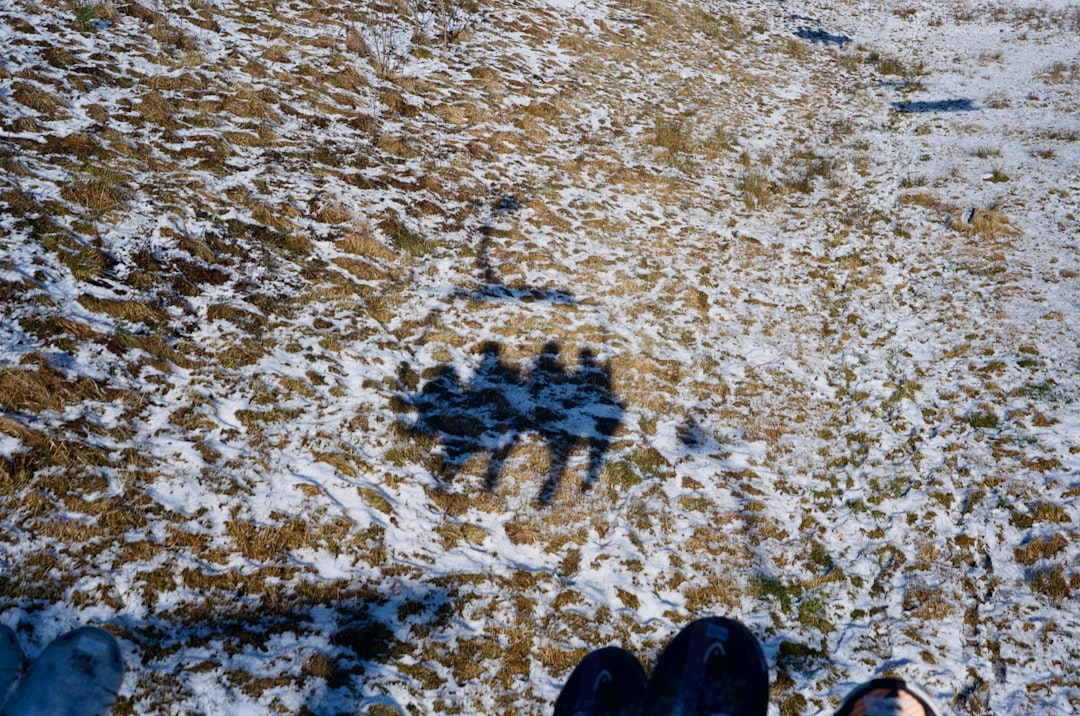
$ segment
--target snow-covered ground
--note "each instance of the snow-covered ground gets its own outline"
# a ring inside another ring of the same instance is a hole
[[[13,0],[0,9],[0,621],[18,630],[30,654],[78,624],[101,625],[119,638],[127,668],[116,713],[546,713],[576,661],[590,649],[617,642],[649,664],[679,626],[708,613],[741,618],[761,639],[773,669],[772,714],[829,713],[849,687],[876,674],[912,677],[956,713],[1070,713],[1080,706],[1080,254],[1080,6],[1066,2],[922,2],[711,0],[475,0],[330,3],[316,0],[101,3]]]

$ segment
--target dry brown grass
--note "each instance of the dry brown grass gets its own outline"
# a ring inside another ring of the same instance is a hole
[[[1045,70],[1039,77],[1045,82],[1053,84],[1062,84],[1070,82],[1075,82],[1080,76],[1080,62],[1075,61],[1071,63],[1056,62]]]
[[[148,122],[167,129],[175,129],[181,126],[180,122],[176,120],[175,116],[177,112],[171,101],[159,90],[152,90],[141,95],[136,111]]]
[[[57,230],[39,234],[38,238],[44,248],[55,252],[60,261],[68,267],[74,278],[81,281],[93,279],[102,275],[113,266],[114,262],[104,251],[97,246],[88,244],[78,240],[66,233]]]
[[[974,208],[953,211],[948,221],[949,228],[968,236],[978,235],[987,238],[1002,238],[1014,235],[1018,231],[1010,223],[1002,210],[994,205],[986,209]]]
[[[162,14],[151,11],[148,15],[153,20],[148,34],[160,43],[166,51],[187,53],[196,51],[199,47],[195,37],[185,31],[178,29]]]
[[[103,298],[89,294],[83,294],[77,298],[80,304],[84,305],[87,309],[104,313],[133,324],[143,324],[151,328],[163,326],[167,321],[168,317],[163,308],[145,301]]]
[[[737,183],[737,187],[743,199],[744,203],[748,209],[756,209],[769,207],[776,192],[776,186],[762,171],[752,169],[742,174]]]
[[[7,411],[37,413],[48,410],[59,411],[65,406],[89,400],[101,400],[115,397],[117,393],[88,378],[81,376],[72,380],[53,367],[43,354],[33,353],[23,357],[20,367],[7,367],[0,370],[0,403]]]
[[[45,153],[70,155],[81,161],[93,158],[99,158],[103,159],[110,156],[110,152],[97,138],[82,132],[77,132],[63,137],[51,136],[47,138],[46,143],[42,149]]]
[[[240,86],[226,96],[222,108],[223,112],[236,117],[260,119],[276,123],[281,121],[281,116],[274,107],[281,101],[272,88],[266,88],[257,90],[250,86]]]
[[[1042,560],[1051,559],[1067,548],[1071,541],[1064,533],[1059,532],[1040,538],[1034,539],[1021,546],[1014,549],[1015,556],[1019,563],[1026,566],[1030,566]]]
[[[130,195],[127,185],[130,177],[119,172],[104,169],[74,180],[63,188],[62,194],[64,198],[77,204],[97,216],[106,216],[124,208]]]
[[[941,209],[943,205],[941,200],[935,195],[928,191],[910,191],[901,194],[898,198],[899,205],[913,205],[936,210]]]
[[[16,102],[42,115],[48,121],[67,119],[70,115],[66,108],[67,104],[63,98],[54,92],[42,87],[27,82],[17,81],[11,85],[11,98]]]
[[[359,232],[350,232],[337,241],[337,245],[344,253],[360,256],[366,256],[385,261],[393,261],[396,255],[388,248],[374,239],[367,230]]]
[[[655,121],[653,131],[652,143],[668,152],[669,157],[673,159],[692,150],[694,145],[693,140],[693,124],[688,118],[680,117],[670,117],[658,116]]]

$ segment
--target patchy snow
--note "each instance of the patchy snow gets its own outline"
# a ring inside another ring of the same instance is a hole
[[[679,626],[710,612],[742,619],[762,638],[776,685],[770,713],[828,713],[852,684],[889,672],[916,680],[957,713],[1069,713],[1079,705],[1080,577],[1080,123],[1080,6],[1070,2],[940,3],[559,0],[454,2],[455,17],[306,2],[101,5],[91,32],[60,0],[16,1],[0,11],[0,369],[1,621],[18,629],[32,656],[56,635],[85,622],[104,625],[119,638],[127,667],[117,713],[546,713],[576,660],[588,649],[619,642],[649,663]]]

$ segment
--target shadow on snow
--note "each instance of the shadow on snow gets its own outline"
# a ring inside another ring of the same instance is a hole
[[[588,449],[588,465],[581,489],[588,489],[598,476],[615,431],[621,423],[625,408],[613,392],[609,368],[598,362],[593,351],[582,350],[573,369],[562,362],[560,345],[549,342],[525,370],[508,364],[501,357],[502,347],[493,341],[482,344],[480,362],[469,381],[464,383],[455,367],[445,363],[419,391],[402,397],[403,411],[416,412],[415,422],[408,428],[412,434],[436,439],[442,447],[438,472],[449,483],[473,455],[487,455],[489,460],[484,480],[484,489],[495,490],[506,459],[525,434],[537,434],[544,442],[550,455],[550,468],[543,481],[537,500],[545,505],[553,499],[566,472],[573,453],[582,446]],[[401,371],[407,374],[409,366],[402,366]]]
[[[975,111],[979,109],[971,99],[963,98],[931,101],[900,101],[891,103],[894,109],[902,113],[925,113]]]
[[[800,38],[807,40],[815,44],[821,44],[825,45],[834,44],[841,48],[848,43],[853,41],[851,37],[844,35],[835,35],[821,29],[812,28],[808,26],[802,26],[796,29],[795,35]]]
[[[562,290],[524,285],[508,285],[499,276],[490,258],[492,239],[497,233],[494,223],[498,217],[507,215],[521,208],[522,204],[512,194],[500,198],[493,208],[489,219],[479,230],[481,238],[478,254],[481,284],[478,288],[472,289],[459,288],[453,292],[455,297],[478,301],[519,301],[524,303],[545,302],[557,305],[576,305],[575,297],[570,293]]]
[[[278,701],[273,692],[279,688],[296,691],[304,702],[299,711],[314,716],[361,712],[378,704],[403,711],[390,696],[366,685],[371,675],[393,670],[394,655],[409,648],[415,632],[446,628],[459,597],[453,587],[428,585],[413,580],[390,578],[373,585],[348,583],[344,580],[308,581],[308,589],[282,589],[272,596],[219,591],[187,609],[164,610],[146,615],[119,613],[100,625],[119,639],[126,664],[123,690],[132,693],[119,699],[112,713],[168,713],[183,699],[210,710],[251,710],[255,702]],[[88,622],[81,612],[72,613],[71,622],[50,606],[63,603],[63,592],[46,590],[30,598],[10,593],[15,585],[0,580],[0,599],[5,605],[3,622],[14,628],[33,658],[62,621],[61,632]],[[209,679],[220,702],[209,706],[194,689]],[[197,568],[184,569],[185,579],[198,572],[211,578],[227,580],[227,572],[212,575]]]

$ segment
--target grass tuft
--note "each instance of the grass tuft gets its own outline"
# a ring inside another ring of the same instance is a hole
[[[949,228],[969,236],[977,235],[986,238],[998,238],[1011,236],[1016,233],[1016,229],[1012,226],[1003,212],[997,206],[992,206],[986,209],[974,208],[954,212],[948,221]]]
[[[433,252],[433,245],[422,235],[406,226],[404,222],[395,217],[389,217],[380,222],[379,227],[390,239],[393,245],[413,257],[423,257]]]
[[[76,0],[73,11],[76,24],[83,32],[94,32],[98,29],[99,13],[98,5],[80,0]]]
[[[750,170],[741,175],[737,183],[737,188],[741,194],[746,208],[753,209],[768,207],[774,197],[775,187],[765,174],[757,170]]]

